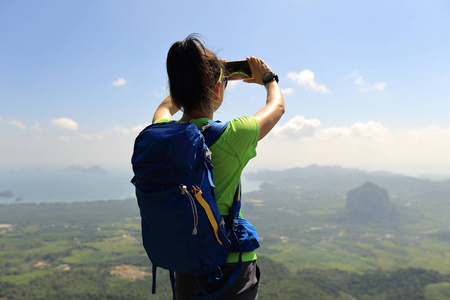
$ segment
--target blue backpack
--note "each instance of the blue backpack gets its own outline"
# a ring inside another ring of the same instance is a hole
[[[217,297],[233,285],[239,274],[242,266],[242,252],[249,252],[259,247],[259,240],[255,230],[245,219],[239,218],[240,204],[240,184],[237,188],[229,216],[221,217],[215,200],[210,147],[220,136],[229,124],[211,120],[200,130],[193,123],[180,123],[172,122],[153,124],[144,129],[136,138],[132,160],[134,175],[132,182],[135,186],[138,203],[142,220],[142,234],[144,247],[153,267],[153,284],[152,293],[155,293],[156,268],[160,267],[169,270],[173,292],[175,279],[174,272],[188,273],[196,276],[207,274],[211,281],[213,276],[217,279],[221,278],[221,266],[225,265],[229,250],[240,253],[238,263],[230,278],[223,288],[209,295],[199,286],[204,295],[209,298]]]

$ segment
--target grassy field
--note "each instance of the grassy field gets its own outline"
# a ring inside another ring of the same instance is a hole
[[[401,224],[375,224],[364,225],[341,221],[338,217],[345,204],[341,197],[323,199],[287,201],[281,199],[276,203],[270,194],[263,197],[250,195],[257,205],[244,208],[244,214],[256,226],[262,240],[258,255],[284,265],[291,274],[307,269],[338,270],[362,274],[368,271],[383,270],[387,271],[411,267],[437,271],[442,274],[450,274],[450,240],[445,216],[433,214],[432,210],[412,211],[410,216],[414,216],[415,222],[405,222]],[[146,281],[146,286],[150,284],[150,264],[141,243],[140,219],[135,200],[130,200],[72,204],[10,205],[0,207],[0,283],[25,284],[50,276],[95,268],[108,275],[103,283],[119,288],[125,288],[132,282]],[[448,283],[438,283],[426,286],[426,300],[449,299],[450,287]],[[352,299],[346,293],[334,299]]]
[[[345,207],[345,199],[341,196],[315,197],[311,194],[300,197],[293,192],[284,191],[284,199],[269,192],[255,192],[248,196],[259,205],[248,207],[245,211],[263,239],[261,253],[287,266],[293,272],[307,268],[336,268],[342,270],[361,272],[380,269],[385,270],[407,267],[433,269],[445,274],[450,274],[450,264],[444,262],[450,261],[450,245],[448,215],[450,201],[437,203],[431,199],[414,198],[415,207],[408,201],[403,199],[405,206],[399,206],[402,212],[397,223],[358,224],[341,218]]]

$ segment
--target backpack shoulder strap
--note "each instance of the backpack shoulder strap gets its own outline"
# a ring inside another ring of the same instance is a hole
[[[209,149],[209,147],[210,147],[215,143],[225,130],[229,124],[229,122],[223,123],[219,121],[210,121],[203,125],[203,126],[200,130],[205,138],[205,142]]]
[[[225,130],[229,124],[229,122],[223,123],[219,121],[214,121],[212,120],[203,125],[203,126],[200,130],[205,138],[205,142],[208,148],[214,144],[222,134]],[[230,211],[229,219],[231,222],[233,232],[237,230],[238,222],[238,217],[240,212],[241,206],[241,183],[240,181],[236,189],[233,201],[233,204]]]
[[[230,209],[229,219],[231,224],[231,227],[232,231],[237,231],[238,224],[238,220],[241,207],[241,183],[239,180],[239,183],[234,195],[232,207]]]

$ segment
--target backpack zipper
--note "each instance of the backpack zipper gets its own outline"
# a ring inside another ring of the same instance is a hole
[[[197,235],[198,217],[198,213],[196,205],[194,200],[192,196],[187,189],[188,188],[184,185],[180,185],[181,194],[183,195],[187,193],[187,195],[189,199],[193,216],[193,226],[192,235]]]

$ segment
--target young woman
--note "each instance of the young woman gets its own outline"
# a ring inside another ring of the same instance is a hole
[[[227,82],[224,66],[224,60],[219,60],[214,53],[207,49],[196,35],[190,35],[183,41],[179,41],[173,44],[168,53],[167,60],[167,69],[169,81],[170,94],[157,108],[153,118],[153,123],[169,122],[173,115],[181,109],[183,113],[181,119],[177,122],[190,122],[196,124],[199,128],[212,119],[215,111],[221,107]],[[244,116],[231,120],[221,137],[210,147],[212,153],[213,174],[216,199],[220,214],[224,216],[229,214],[235,192],[239,183],[241,174],[248,161],[256,156],[256,150],[257,142],[266,136],[280,119],[285,109],[282,94],[277,82],[278,78],[262,60],[254,57],[247,57],[254,78],[244,79],[245,82],[263,85],[267,91],[266,102],[259,111],[252,116]],[[234,286],[221,295],[218,299],[256,299],[259,285],[259,270],[256,264],[256,255],[254,251],[243,253],[242,257],[244,264],[241,272]],[[193,275],[176,273],[176,296],[178,300],[191,299],[202,294]],[[220,281],[213,280],[209,282],[207,276],[198,276],[199,284],[206,292],[211,293],[223,286],[231,274],[238,259],[238,253],[230,253],[227,260],[227,265],[222,268],[224,276]]]

